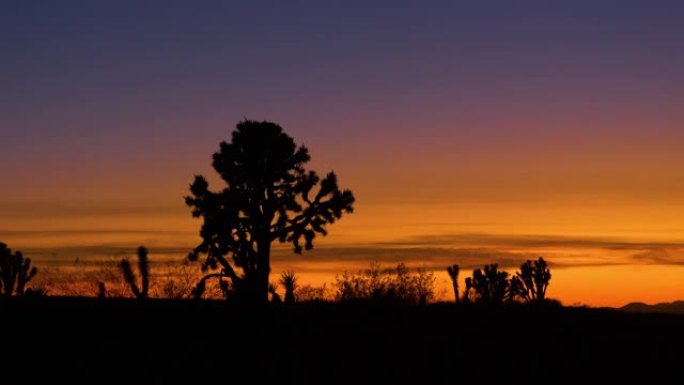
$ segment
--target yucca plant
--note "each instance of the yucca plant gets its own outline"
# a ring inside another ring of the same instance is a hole
[[[26,285],[37,273],[37,268],[31,266],[31,258],[25,258],[20,251],[13,252],[6,244],[0,242],[0,291],[5,296],[11,296],[13,295],[20,296],[24,295]]]
[[[144,246],[139,247],[137,252],[139,273],[141,277],[141,285],[139,288],[136,282],[136,278],[130,263],[127,259],[122,259],[120,265],[125,281],[127,282],[136,298],[140,299],[144,299],[148,298],[149,280],[149,268],[148,251]]]
[[[292,271],[286,271],[281,274],[280,283],[286,290],[285,294],[285,298],[284,302],[287,304],[293,304],[296,300],[294,293],[298,286],[297,283],[297,279],[296,274]]]

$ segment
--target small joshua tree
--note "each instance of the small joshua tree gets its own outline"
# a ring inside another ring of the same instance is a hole
[[[37,267],[31,267],[31,258],[24,258],[23,254],[19,251],[14,252],[5,244],[0,242],[0,291],[3,295],[8,297],[13,295],[20,296],[24,295],[26,285],[37,273]]]
[[[484,303],[502,303],[505,299],[509,297],[511,284],[508,278],[508,273],[504,271],[498,271],[498,264],[492,264],[484,266],[484,271],[479,269],[474,270],[471,285],[472,283],[472,288],[477,296],[477,300]]]
[[[469,277],[465,279],[465,289],[463,293],[462,299],[464,303],[469,303],[471,302],[470,293],[471,295],[472,283],[472,279],[473,278]]]
[[[528,260],[520,266],[520,270],[511,280],[511,290],[512,294],[517,296],[527,303],[534,302],[544,302],[546,293],[551,277],[551,273],[547,263],[542,257],[536,261]]]
[[[149,269],[148,250],[142,246],[137,250],[139,272],[141,277],[141,287],[139,288],[136,282],[136,278],[130,263],[127,259],[122,259],[120,266],[125,280],[129,285],[136,298],[140,299],[144,299],[148,298],[149,280]]]
[[[295,302],[296,298],[294,292],[298,288],[297,281],[297,277],[293,271],[286,271],[281,274],[280,283],[286,290],[284,302],[287,304],[291,304]]]
[[[459,265],[455,264],[454,265],[447,267],[447,271],[452,282],[455,298],[455,302],[458,304],[460,301],[458,286]]]

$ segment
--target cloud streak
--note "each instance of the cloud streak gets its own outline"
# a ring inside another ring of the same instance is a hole
[[[77,203],[69,202],[35,201],[6,201],[0,202],[0,211],[5,219],[10,218],[67,218],[112,216],[131,215],[162,215],[172,213],[182,212],[185,208],[180,198],[177,204],[158,204],[146,202],[81,202]]]
[[[152,235],[160,236],[175,235],[180,235],[187,236],[187,232],[183,231],[165,230],[146,230],[142,229],[138,230],[112,229],[77,229],[71,230],[67,229],[61,230],[6,230],[0,229],[0,238],[9,237],[25,238],[42,237],[71,236],[85,236],[108,235],[143,235],[147,236]]]
[[[670,242],[629,241],[613,238],[553,236],[476,234],[444,234],[446,235],[413,237],[393,242],[382,242],[359,245],[328,245],[322,240],[314,250],[300,255],[294,254],[288,245],[275,245],[273,252],[274,264],[295,264],[302,268],[320,271],[333,269],[337,271],[346,266],[352,269],[372,261],[389,264],[404,262],[413,265],[421,265],[438,270],[449,264],[458,263],[463,269],[471,269],[490,263],[496,263],[505,268],[516,268],[526,260],[544,257],[556,268],[625,265],[684,265],[684,243]],[[25,248],[24,252],[38,262],[55,263],[89,259],[116,258],[134,254],[137,244],[100,243],[81,246],[45,247]],[[172,231],[75,230],[49,231],[14,232],[0,231],[0,236],[12,234],[16,237],[24,237],[67,234],[85,234],[89,235],[110,234],[142,235],[153,239],[157,236],[164,239],[185,233]],[[150,245],[152,256],[162,259],[182,260],[193,245],[181,243],[171,245],[162,241],[155,245]]]
[[[684,248],[684,242],[636,241],[605,237],[578,237],[555,235],[504,235],[473,233],[464,233],[462,234],[450,234],[412,237],[394,242],[379,242],[378,245],[395,246],[418,246],[473,245],[494,245],[505,248],[596,248],[612,250],[639,250],[655,248]]]

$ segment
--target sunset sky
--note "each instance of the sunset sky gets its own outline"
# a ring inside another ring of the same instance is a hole
[[[278,249],[274,272],[292,267],[313,284],[333,280],[336,272],[366,266],[370,260],[434,267],[441,282],[447,279],[444,267],[455,262],[468,270],[494,261],[511,270],[527,259],[542,256],[551,261],[553,275],[548,294],[566,303],[619,306],[631,301],[656,302],[684,299],[684,9],[680,1],[393,1],[202,2],[154,1],[2,1],[0,15],[0,240],[43,263],[132,254],[134,247],[145,243],[154,255],[180,259],[198,242],[199,225],[182,201],[194,174],[203,173],[220,186],[210,167],[211,155],[242,118],[275,121],[312,153],[311,167],[321,173],[335,169],[342,186],[354,190],[357,211],[333,226],[310,254],[292,256],[288,248]]]

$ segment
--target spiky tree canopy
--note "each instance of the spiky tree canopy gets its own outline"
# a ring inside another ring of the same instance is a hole
[[[551,273],[547,263],[541,256],[537,261],[528,260],[520,266],[520,270],[512,279],[512,284],[515,294],[527,302],[540,302],[544,301],[551,277]]]
[[[354,197],[351,191],[339,189],[336,176],[332,171],[321,179],[315,172],[306,170],[305,165],[311,159],[306,147],[297,145],[276,123],[245,120],[237,124],[231,142],[221,142],[219,151],[213,155],[213,167],[226,185],[222,190],[211,191],[206,177],[196,176],[190,188],[191,195],[186,198],[186,204],[191,207],[193,216],[203,218],[200,234],[202,241],[189,256],[196,260],[202,254],[207,256],[204,268],[221,268],[221,274],[231,278],[235,287],[258,281],[256,289],[264,299],[268,291],[268,275],[270,267],[270,244],[275,241],[292,244],[294,251],[298,253],[312,248],[316,234],[327,235],[326,225],[333,223],[345,213],[353,212]],[[233,264],[242,270],[241,275],[233,268]],[[233,259],[232,265],[226,255]]]
[[[472,288],[477,296],[477,300],[486,303],[498,303],[502,302],[509,297],[510,291],[510,282],[508,278],[509,274],[504,271],[499,271],[497,263],[484,266],[483,270],[477,269],[473,271],[473,276],[471,282]]]

